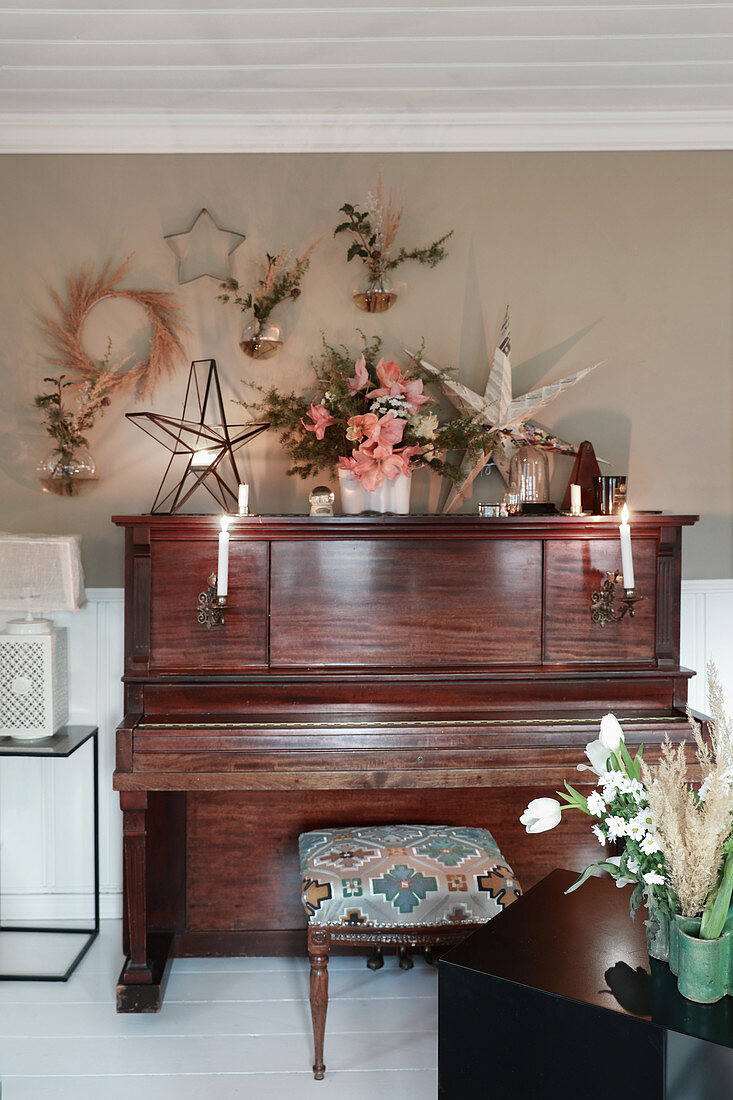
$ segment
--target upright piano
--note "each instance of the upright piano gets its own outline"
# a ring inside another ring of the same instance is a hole
[[[592,600],[609,573],[622,568],[617,517],[234,517],[230,525],[229,594],[222,622],[207,626],[200,601],[217,566],[218,516],[116,516],[126,538],[125,715],[117,733],[116,787],[124,818],[125,964],[118,987],[118,1011],[153,1011],[160,1007],[170,957],[177,955],[296,954],[305,949],[305,918],[299,901],[298,834],[322,826],[386,823],[458,823],[489,828],[526,889],[555,866],[581,868],[598,856],[598,846],[584,821],[566,820],[553,832],[527,838],[517,818],[531,798],[553,793],[566,777],[588,784],[588,773],[574,772],[605,711],[618,715],[631,745],[685,737],[688,670],[679,666],[681,532],[696,516],[636,514],[631,525],[637,602],[633,614],[601,624],[592,620]]]

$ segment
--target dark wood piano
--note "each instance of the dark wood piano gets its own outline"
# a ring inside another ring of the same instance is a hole
[[[591,621],[591,597],[610,570],[621,569],[616,517],[519,517],[491,520],[472,517],[242,517],[231,520],[229,595],[224,623],[208,630],[197,621],[197,600],[217,566],[218,516],[116,516],[126,535],[125,717],[118,731],[115,777],[124,817],[125,949],[128,958],[118,985],[119,1011],[152,1011],[159,1007],[171,955],[285,954],[305,951],[305,920],[299,900],[298,833],[324,825],[367,823],[461,823],[489,827],[526,888],[557,865],[581,868],[599,853],[585,822],[567,819],[553,832],[527,838],[517,818],[531,798],[554,791],[584,757],[584,744],[596,737],[601,714],[613,709],[632,743],[683,737],[689,671],[679,666],[681,529],[698,517],[636,514],[631,522],[637,594],[635,616],[601,626]]]

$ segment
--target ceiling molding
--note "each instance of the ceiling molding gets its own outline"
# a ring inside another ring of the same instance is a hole
[[[726,110],[680,111],[544,112],[467,113],[434,112],[417,114],[394,112],[349,114],[329,113],[274,113],[266,115],[198,114],[0,113],[0,153],[58,154],[131,153],[360,152],[685,150],[733,149],[733,112]]]

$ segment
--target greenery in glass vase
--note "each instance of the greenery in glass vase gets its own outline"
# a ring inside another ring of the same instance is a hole
[[[284,248],[276,255],[266,254],[263,276],[257,282],[257,288],[246,294],[242,294],[240,283],[232,276],[219,285],[224,293],[218,296],[219,300],[225,303],[233,301],[243,313],[252,312],[255,319],[260,325],[265,324],[276,306],[286,300],[295,300],[300,296],[302,280],[310,265],[310,256],[319,242],[315,241],[300,258],[294,257]]]
[[[263,396],[252,406],[278,433],[291,462],[288,474],[307,478],[322,470],[348,469],[370,489],[423,465],[456,481],[459,470],[443,456],[447,450],[485,451],[499,444],[477,419],[463,415],[441,425],[437,414],[425,410],[435,400],[424,392],[424,382],[436,379],[420,365],[420,352],[403,368],[381,357],[381,340],[362,335],[362,351],[356,358],[345,344],[333,348],[324,338],[322,356],[312,361],[317,391],[310,397],[253,385]]]
[[[404,208],[400,204],[400,196],[394,201],[392,191],[386,199],[383,192],[382,174],[380,170],[376,190],[367,194],[364,211],[349,203],[344,203],[339,212],[346,215],[346,219],[335,228],[334,235],[348,233],[353,238],[347,252],[347,261],[357,258],[361,259],[368,268],[371,281],[377,285],[388,273],[407,261],[414,261],[432,268],[447,256],[444,244],[453,234],[452,230],[426,247],[409,249],[402,248],[393,256],[393,250]]]
[[[64,374],[44,377],[43,381],[52,386],[51,391],[35,395],[34,406],[42,411],[46,432],[53,438],[55,445],[53,453],[58,455],[58,469],[69,465],[78,450],[89,445],[85,433],[93,427],[95,419],[110,405],[110,395],[117,384],[117,372],[109,367],[111,355],[111,341],[108,341],[107,351],[99,366],[99,373],[94,381],[89,379],[82,381],[70,379]],[[75,409],[64,403],[65,390],[79,388]]]

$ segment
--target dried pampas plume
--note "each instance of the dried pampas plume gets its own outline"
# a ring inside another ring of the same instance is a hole
[[[711,661],[707,667],[709,704],[712,714],[709,746],[704,740],[700,724],[688,710],[688,715],[696,745],[696,756],[702,785],[699,798],[693,786],[693,776],[689,773],[684,744],[673,746],[667,737],[662,747],[661,759],[657,767],[642,763],[641,773],[659,840],[667,864],[670,882],[677,896],[681,915],[693,917],[700,915],[711,890],[716,887],[723,858],[723,846],[731,832],[733,801],[730,770],[733,763],[733,729],[724,708],[723,695],[715,666]]]

